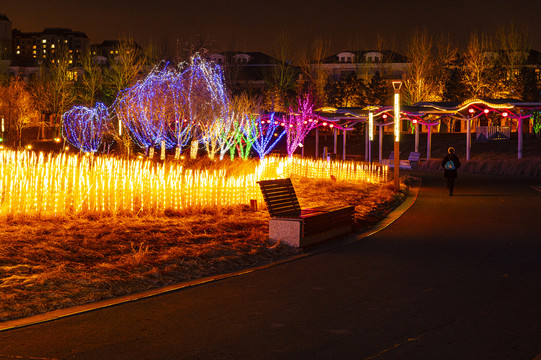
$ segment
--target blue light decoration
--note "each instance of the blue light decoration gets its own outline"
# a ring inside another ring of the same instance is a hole
[[[286,133],[285,127],[280,130],[280,121],[274,119],[275,113],[273,112],[267,117],[260,116],[256,118],[255,123],[251,130],[255,139],[253,146],[254,150],[258,153],[260,159],[263,160],[265,156],[269,154]]]
[[[65,140],[82,151],[90,153],[96,153],[102,143],[104,135],[109,131],[110,116],[107,107],[101,103],[96,103],[95,108],[90,108],[82,106],[76,106],[71,109],[62,115],[62,134]]]
[[[187,120],[183,115],[186,100],[181,73],[165,64],[161,69],[157,66],[148,74],[146,78],[133,86],[120,92],[114,105],[117,116],[128,129],[135,142],[142,148],[161,148],[170,149],[176,146],[179,153],[192,137],[191,131],[193,127],[193,123]]]
[[[194,138],[203,142],[209,158],[214,159],[217,152],[223,154],[230,145],[229,139],[232,135],[233,116],[231,116],[230,105],[230,101],[227,95],[223,74],[220,66],[211,62],[206,61],[198,55],[194,55],[191,59],[190,63],[181,65],[184,88],[186,98],[184,115],[190,123],[195,124],[193,134]]]

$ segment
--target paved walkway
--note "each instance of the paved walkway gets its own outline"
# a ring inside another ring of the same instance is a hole
[[[142,300],[24,328],[0,332],[0,359],[351,359],[533,359],[541,350],[541,193],[532,187],[541,185],[541,181],[460,174],[453,198],[448,196],[441,175],[422,173],[423,185],[416,203],[400,218],[384,230],[371,236],[338,248],[275,267]]]

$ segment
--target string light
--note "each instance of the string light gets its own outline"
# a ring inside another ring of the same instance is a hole
[[[288,115],[284,119],[284,125],[286,130],[287,148],[288,156],[291,157],[297,148],[304,140],[304,139],[310,131],[318,126],[317,121],[311,121],[314,116],[313,111],[314,104],[310,96],[308,94],[303,97],[298,99],[297,111],[293,112],[291,108]]]
[[[82,151],[93,153],[97,152],[105,134],[109,129],[108,125],[110,121],[109,113],[107,107],[101,103],[97,103],[94,108],[89,108],[82,106],[77,106],[64,113],[62,117],[63,126],[62,129],[63,137],[71,144]]]
[[[286,133],[285,127],[279,131],[279,122],[274,120],[275,113],[274,112],[270,114],[268,121],[262,120],[261,116],[258,117],[256,121],[256,126],[252,127],[252,131],[257,132],[253,146],[254,149],[258,154],[262,161],[265,157],[265,156],[269,154]]]

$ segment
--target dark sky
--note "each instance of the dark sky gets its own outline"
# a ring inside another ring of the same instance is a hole
[[[2,0],[0,11],[9,17],[14,27],[26,32],[41,31],[46,27],[66,27],[85,32],[94,44],[103,40],[129,36],[144,44],[150,39],[160,46],[167,43],[170,47],[179,39],[183,42],[193,42],[198,36],[210,43],[215,50],[263,51],[272,54],[276,51],[279,37],[282,32],[295,49],[307,47],[314,39],[326,38],[331,40],[331,52],[357,48],[373,48],[378,36],[384,40],[384,47],[403,52],[409,36],[415,29],[425,29],[435,36],[447,33],[459,47],[464,44],[472,31],[491,35],[499,26],[512,24],[527,29],[532,47],[541,51],[541,0],[494,0],[486,1],[464,0],[447,1],[433,0],[410,0],[406,1],[386,0],[318,0],[306,1],[284,0],[264,1],[232,0],[44,0]]]

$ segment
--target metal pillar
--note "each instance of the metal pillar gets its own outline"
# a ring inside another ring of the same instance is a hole
[[[319,129],[320,128],[316,127],[315,144],[315,158],[317,159],[319,156],[318,147],[319,149]]]
[[[379,163],[383,162],[382,161],[382,151],[383,135],[383,131],[382,126],[378,126],[379,132]]]
[[[415,126],[415,152],[419,152],[419,128],[420,124],[418,123],[416,123]]]
[[[432,125],[430,124],[428,124],[427,127],[428,127],[427,136],[427,161],[430,160],[431,154],[431,129]]]
[[[466,149],[466,160],[469,161],[470,159],[471,138],[471,120],[468,116],[467,123],[467,130]]]
[[[334,142],[334,144],[333,151],[335,155],[337,152],[337,129],[335,128],[333,128]]]
[[[343,151],[342,160],[345,161],[346,159],[346,131],[344,128],[343,133]]]
[[[518,134],[518,160],[521,160],[523,156],[523,132],[522,125],[523,120],[521,116],[519,115],[517,132]]]
[[[369,153],[368,155],[369,149],[368,151],[369,145],[369,140],[368,125],[365,121],[365,161],[368,162],[369,160]]]

